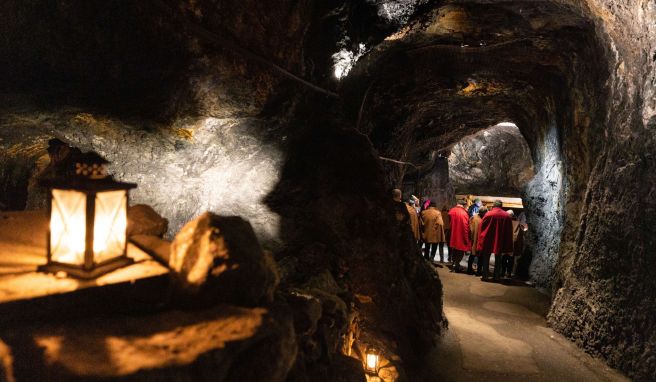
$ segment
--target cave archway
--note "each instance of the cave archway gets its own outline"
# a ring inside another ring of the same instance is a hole
[[[598,293],[611,296],[610,285],[623,284],[622,278],[629,276],[619,269],[638,269],[643,260],[629,260],[621,254],[642,246],[641,240],[652,240],[640,233],[631,234],[619,224],[603,223],[599,210],[624,209],[625,198],[609,190],[616,176],[638,188],[640,181],[627,180],[625,163],[648,166],[646,162],[627,153],[636,148],[624,138],[628,132],[644,129],[631,127],[638,116],[629,117],[623,105],[627,92],[637,96],[643,82],[631,89],[617,86],[616,79],[623,77],[630,56],[634,63],[644,62],[644,56],[628,54],[623,60],[611,53],[617,41],[625,39],[604,28],[598,5],[577,5],[566,2],[464,2],[437,6],[409,25],[387,38],[360,59],[342,83],[349,100],[347,106],[358,130],[369,137],[381,156],[422,165],[430,157],[427,152],[444,150],[464,135],[474,133],[498,121],[511,120],[516,122],[530,147],[536,174],[526,191],[530,225],[540,232],[533,244],[534,256],[531,275],[536,284],[552,289],[554,298],[549,319],[553,326],[584,343],[590,339],[611,338],[610,330],[603,334],[587,329],[585,334],[573,328],[581,323],[581,314],[606,329],[609,321],[579,304]],[[590,345],[587,350],[604,354],[626,365],[635,363],[617,352]],[[653,311],[653,297],[648,297],[649,304],[636,309]],[[599,223],[614,244],[597,231]],[[610,162],[619,157],[621,172]],[[600,285],[600,274],[604,287],[590,289],[589,285]],[[622,220],[637,218],[628,211]],[[644,117],[638,125],[647,126],[649,122]],[[609,307],[618,316],[624,315]]]

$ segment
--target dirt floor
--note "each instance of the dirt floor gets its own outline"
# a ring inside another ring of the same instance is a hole
[[[549,297],[530,287],[522,285],[508,285],[482,282],[479,277],[458,273],[452,273],[446,267],[437,269],[444,286],[444,310],[449,323],[449,329],[436,349],[428,355],[424,372],[412,379],[419,381],[600,381],[629,381],[623,375],[607,366],[601,361],[586,354],[569,341],[546,326],[545,316],[549,307]]]

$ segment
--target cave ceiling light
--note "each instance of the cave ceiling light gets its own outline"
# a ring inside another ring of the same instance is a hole
[[[362,43],[359,43],[357,51],[352,51],[344,48],[332,55],[333,60],[334,64],[334,76],[339,80],[346,77],[355,64],[367,51],[366,45]]]

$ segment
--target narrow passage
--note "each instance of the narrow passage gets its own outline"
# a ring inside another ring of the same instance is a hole
[[[425,374],[415,379],[426,381],[586,381],[629,381],[618,372],[580,350],[572,343],[546,326],[545,317],[549,307],[549,297],[533,288],[482,282],[479,277],[449,272],[448,268],[436,268],[444,287],[444,311],[450,325],[438,348],[428,355]]]

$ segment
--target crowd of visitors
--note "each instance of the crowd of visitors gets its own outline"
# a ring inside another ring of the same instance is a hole
[[[498,199],[490,206],[484,206],[480,199],[458,201],[456,205],[448,211],[446,205],[439,210],[435,202],[427,199],[422,202],[413,195],[406,204],[401,201],[402,193],[396,188],[393,192],[393,198],[397,205],[397,220],[403,224],[407,222],[418,245],[423,251],[424,258],[433,264],[445,263],[444,247],[446,242],[452,272],[463,272],[460,265],[464,257],[468,255],[466,274],[481,276],[482,281],[499,281],[503,278],[517,277],[517,260],[523,253],[523,235],[528,229],[523,213],[517,217],[512,210],[504,211],[502,202]],[[490,259],[493,254],[495,261],[493,274],[490,278]],[[439,252],[439,262],[435,261],[435,257]]]

